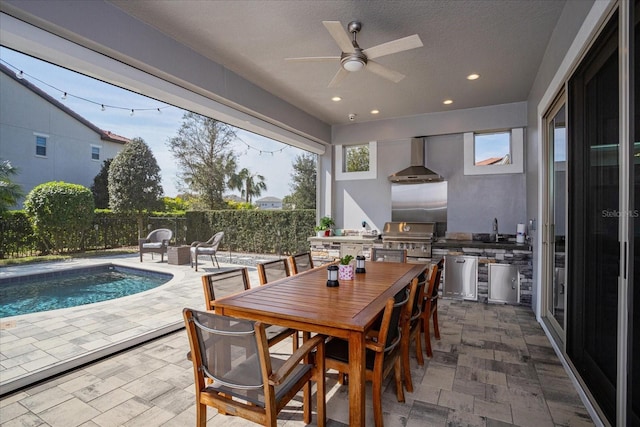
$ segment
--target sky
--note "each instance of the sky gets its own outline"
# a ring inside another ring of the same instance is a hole
[[[142,138],[152,150],[161,170],[162,184],[165,196],[175,197],[180,191],[177,181],[177,166],[168,148],[168,141],[177,135],[185,110],[158,101],[22,54],[0,46],[0,62],[14,71],[23,71],[25,78],[100,128],[131,139],[138,137]],[[289,185],[293,162],[296,156],[306,151],[237,128],[237,139],[233,146],[238,158],[238,170],[246,168],[265,177],[267,189],[260,197],[273,196],[281,198],[291,193]],[[227,191],[226,194],[240,193]],[[66,91],[66,99],[61,99]],[[131,109],[137,110],[131,115]],[[102,104],[106,108],[102,111]]]

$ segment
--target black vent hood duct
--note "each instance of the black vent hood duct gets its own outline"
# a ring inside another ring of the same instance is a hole
[[[389,176],[388,179],[393,183],[409,184],[414,183],[420,183],[441,182],[445,180],[441,175],[431,170],[424,166],[424,158],[425,144],[423,138],[412,138],[411,143],[411,159],[410,166]]]

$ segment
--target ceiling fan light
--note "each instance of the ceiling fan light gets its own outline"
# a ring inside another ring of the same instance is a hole
[[[365,63],[362,59],[358,58],[349,58],[342,63],[343,68],[348,71],[351,72],[355,72],[359,71],[363,69],[365,65]]]

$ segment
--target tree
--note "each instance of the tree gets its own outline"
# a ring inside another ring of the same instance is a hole
[[[103,161],[102,167],[98,174],[94,177],[94,181],[90,189],[93,194],[95,207],[99,209],[109,209],[109,200],[108,179],[109,169],[113,159],[108,159]]]
[[[255,173],[252,174],[247,168],[243,168],[238,174],[233,174],[230,178],[228,184],[230,190],[238,189],[241,193],[241,197],[245,199],[245,203],[251,204],[253,197],[259,197],[262,193],[262,192],[267,190],[267,186],[265,182],[265,176]]]
[[[168,197],[164,196],[162,200],[164,206],[163,210],[164,212],[187,211],[190,207],[189,202],[178,196],[174,197]]]
[[[168,145],[181,171],[179,177],[183,185],[196,195],[207,209],[221,209],[225,207],[223,196],[228,180],[236,170],[236,156],[232,149],[232,143],[236,136],[234,128],[225,123],[190,112],[184,114],[183,121],[177,136],[169,140]]]
[[[286,198],[287,203],[296,209],[316,209],[316,175],[317,177],[316,155],[312,153],[305,153],[295,157],[292,165],[293,169],[290,186],[292,193],[289,198]]]
[[[357,145],[355,146],[351,146],[346,148],[346,171],[350,172],[369,171],[369,145]]]
[[[7,160],[0,160],[0,213],[7,211],[9,207],[14,206],[23,195],[21,186],[11,181],[11,177],[18,174],[18,170]]]
[[[134,138],[113,160],[110,166],[108,176],[109,204],[112,210],[116,212],[134,212],[138,219],[138,234],[142,237],[142,225],[145,213],[161,207],[160,197],[162,196],[162,188],[160,184],[160,169],[153,154],[142,138]]]
[[[93,195],[89,189],[81,185],[62,182],[48,182],[36,186],[27,196],[24,204],[26,213],[31,219],[36,232],[48,250],[59,253],[65,250],[74,251],[82,248],[86,231],[90,228],[93,218],[94,212]]]

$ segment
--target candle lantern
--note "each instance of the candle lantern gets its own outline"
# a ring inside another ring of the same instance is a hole
[[[364,273],[366,272],[365,267],[365,257],[361,255],[357,255],[359,256],[356,256],[356,267],[355,272],[358,273]]]
[[[335,287],[339,286],[338,277],[338,275],[339,269],[337,265],[332,265],[327,268],[328,275],[328,279],[326,285],[329,287]]]

